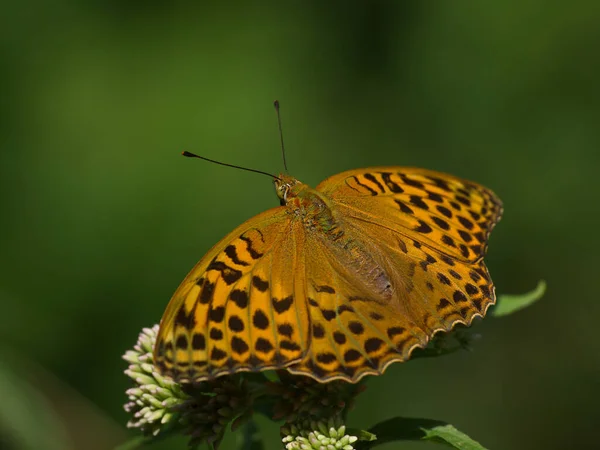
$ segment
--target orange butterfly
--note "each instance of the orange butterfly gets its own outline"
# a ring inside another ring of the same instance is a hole
[[[198,381],[236,372],[285,368],[292,373],[307,375],[321,382],[337,379],[355,382],[368,374],[381,374],[391,362],[408,360],[413,349],[425,346],[436,331],[449,331],[458,323],[469,325],[475,316],[484,316],[488,307],[495,302],[494,288],[483,259],[491,230],[501,217],[502,204],[493,192],[477,184],[435,171],[402,167],[375,167],[344,172],[326,179],[314,189],[285,174],[273,180],[281,206],[266,211],[243,223],[213,247],[188,274],[173,296],[162,319],[154,353],[155,363],[161,372],[180,382]]]

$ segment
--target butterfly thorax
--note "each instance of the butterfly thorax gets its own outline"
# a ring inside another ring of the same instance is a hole
[[[347,231],[347,226],[343,223],[343,219],[336,216],[330,200],[322,193],[288,175],[280,175],[280,180],[275,180],[277,194],[282,203],[297,220],[301,220],[307,232],[326,243],[327,247],[346,268],[353,279],[361,279],[367,291],[376,293],[382,298],[387,299],[392,296],[392,286],[389,277],[384,269],[373,259],[371,251],[355,236]]]

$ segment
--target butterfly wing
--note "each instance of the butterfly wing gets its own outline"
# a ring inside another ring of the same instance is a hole
[[[303,270],[296,270],[298,249],[302,244],[304,233],[299,222],[291,220],[283,206],[265,212],[242,224],[211,249],[185,278],[174,294],[162,318],[154,352],[155,365],[164,374],[180,382],[194,382],[240,371],[259,370],[284,367],[300,360],[307,350],[307,337],[304,330],[309,328],[306,301],[297,299],[305,283]]]
[[[365,375],[382,373],[391,362],[407,360],[415,347],[424,347],[435,332],[449,330],[458,323],[470,324],[474,317],[484,315],[488,307],[495,302],[494,289],[483,260],[490,232],[500,218],[502,207],[498,198],[489,190],[479,185],[448,175],[426,170],[400,167],[381,167],[341,173],[322,182],[317,188],[331,200],[335,216],[347,239],[345,248],[353,251],[344,255],[316,236],[307,253],[307,295],[311,320],[311,345],[303,360],[289,367],[290,372],[309,375],[321,381],[340,379],[355,382]],[[375,288],[381,279],[390,284],[389,290],[378,293],[357,280],[357,274],[366,268]],[[363,268],[352,267],[353,261],[361,263]]]
[[[488,237],[502,215],[502,203],[492,191],[478,184],[450,175],[424,169],[400,167],[376,167],[344,172],[326,179],[317,186],[317,190],[323,192],[340,206],[344,214],[363,222],[380,224],[419,242],[432,249],[460,261],[473,262],[486,255]]]

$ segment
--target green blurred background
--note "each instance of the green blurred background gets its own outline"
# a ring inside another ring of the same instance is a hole
[[[174,289],[197,260],[219,239],[247,218],[277,204],[270,179],[181,157],[182,149],[233,163],[278,173],[282,168],[273,99],[280,99],[290,173],[313,186],[326,177],[347,169],[376,165],[414,165],[452,173],[490,186],[505,202],[505,216],[493,234],[487,262],[500,294],[530,291],[541,277],[548,281],[547,297],[528,309],[504,319],[488,318],[474,327],[483,337],[472,352],[391,366],[383,376],[370,379],[349,425],[367,427],[395,415],[446,419],[491,449],[552,449],[591,448],[597,443],[600,391],[600,343],[596,334],[600,307],[598,296],[600,123],[600,3],[591,1],[555,2],[386,2],[382,1],[222,3],[107,0],[41,2],[33,0],[0,5],[0,252],[0,449],[106,449],[136,434],[125,429],[124,390],[129,386],[121,354],[133,345],[140,329],[158,322]],[[279,449],[277,427],[260,420],[269,449]],[[437,448],[430,444],[386,445],[385,449]],[[184,439],[155,445],[157,449],[185,448]]]

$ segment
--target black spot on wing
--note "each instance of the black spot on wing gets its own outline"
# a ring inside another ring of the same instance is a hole
[[[376,196],[378,194],[375,190],[363,183],[359,181],[358,177],[356,176],[351,177],[353,178],[358,185],[362,187],[369,192],[372,196]]]
[[[426,223],[423,221],[419,219],[419,226],[415,228],[414,227],[414,231],[425,234],[430,233],[433,231],[431,227]]]
[[[259,329],[264,330],[268,328],[269,326],[269,320],[267,316],[262,310],[258,309],[254,312],[253,319],[253,325]]]
[[[234,245],[231,244],[226,247],[224,251],[226,255],[230,258],[233,263],[239,266],[246,266],[250,265],[246,262],[239,259],[236,248]]]
[[[230,294],[230,298],[239,308],[244,309],[248,306],[248,295],[245,291],[237,289],[234,289]]]
[[[391,175],[393,174],[386,172],[382,172],[381,175],[384,182],[390,191],[394,193],[403,193],[404,191],[399,185],[391,180]]]
[[[334,288],[330,286],[326,285],[317,285],[313,287],[315,288],[315,290],[320,293],[322,292],[324,293],[335,294],[336,292]]]
[[[277,313],[281,314],[287,311],[291,306],[293,302],[293,296],[289,296],[280,300],[279,300],[275,298],[272,299],[272,303],[274,308]]]
[[[252,285],[261,292],[265,292],[269,287],[269,285],[268,281],[262,279],[258,276],[254,275],[252,279]]]
[[[374,175],[370,173],[366,173],[365,175],[364,173],[364,178],[368,180],[377,186],[381,193],[385,192],[385,190],[384,188]]]
[[[240,279],[242,275],[241,271],[235,269],[230,267],[222,261],[217,261],[213,259],[207,268],[207,272],[212,270],[220,272],[223,279],[228,286],[232,284]]]
[[[245,236],[241,236],[240,239],[244,241],[246,244],[246,249],[250,255],[254,260],[261,258],[263,254],[257,251],[252,247],[252,243],[253,243],[251,239]]]
[[[410,215],[414,215],[414,211],[411,208],[401,201],[394,199],[395,202],[399,207],[402,212]]]

